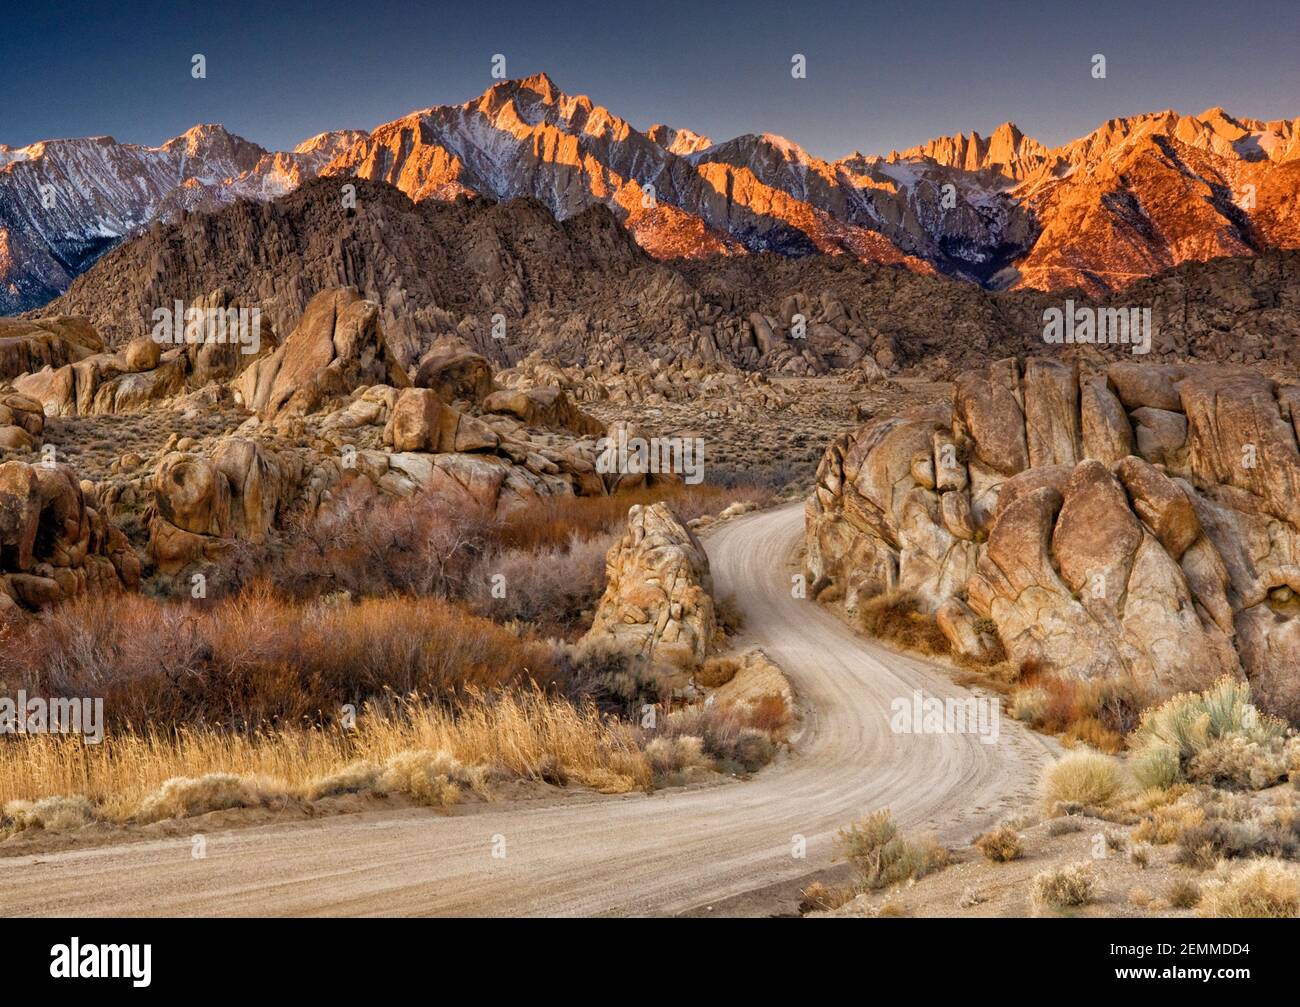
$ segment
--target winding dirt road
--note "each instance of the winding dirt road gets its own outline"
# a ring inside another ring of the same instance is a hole
[[[802,506],[795,505],[731,521],[707,541],[718,596],[732,593],[746,617],[745,645],[761,646],[788,672],[805,709],[805,727],[793,753],[746,781],[621,798],[573,797],[551,802],[474,805],[447,817],[423,810],[375,812],[211,832],[205,859],[192,859],[189,837],[0,859],[0,915],[635,915],[680,913],[806,875],[831,863],[834,832],[863,812],[887,806],[905,827],[932,829],[949,842],[962,841],[1028,799],[1047,750],[1045,742],[1003,717],[998,744],[983,744],[975,735],[890,733],[890,703],[918,688],[938,697],[966,695],[941,671],[862,640],[816,604],[793,598],[787,562],[802,533]],[[795,836],[806,838],[807,859],[791,856]],[[493,857],[494,837],[504,837],[506,857]]]

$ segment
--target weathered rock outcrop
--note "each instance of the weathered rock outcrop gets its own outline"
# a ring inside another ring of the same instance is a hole
[[[992,625],[1010,657],[1083,677],[1128,672],[1159,687],[1243,669],[1267,699],[1296,689],[1300,670],[1300,468],[1300,386],[1280,385],[1244,368],[1120,363],[1081,380],[1074,366],[1048,360],[1007,359],[957,379],[952,404],[874,420],[831,445],[820,466],[815,494],[807,503],[807,564],[817,593],[835,583],[849,609],[884,591],[910,591],[932,613],[957,652],[979,652],[981,631]]]
[[[37,609],[87,593],[137,588],[140,578],[140,562],[123,533],[102,517],[92,484],[79,482],[72,470],[64,465],[34,465],[13,461],[0,464],[0,610],[17,607]]]
[[[44,429],[45,418],[40,402],[27,396],[0,388],[0,449],[23,451],[31,450],[39,442]]]
[[[701,544],[664,502],[646,506],[634,505],[629,510],[627,532],[608,552],[606,563],[607,585],[584,643],[609,643],[617,648],[639,654],[678,670],[692,670],[708,655],[716,630],[712,586],[707,557]]]
[[[576,434],[598,436],[604,433],[604,425],[575,406],[563,389],[551,387],[522,390],[506,390],[494,392],[483,400],[484,412],[511,415],[527,426],[568,430]]]
[[[103,345],[93,326],[86,318],[77,316],[54,316],[33,321],[0,317],[0,381],[6,381],[25,373],[39,370],[47,366],[57,368],[102,351]]]
[[[381,384],[401,388],[411,383],[390,350],[381,325],[378,305],[362,298],[355,288],[333,288],[317,294],[307,305],[296,328],[277,350],[248,367],[233,384],[238,402],[268,421],[316,412],[328,398],[344,395],[362,386]]]
[[[61,365],[54,361],[13,379],[15,389],[39,402],[46,415],[63,417],[113,414],[143,411],[164,400],[232,378],[273,345],[274,333],[269,328],[244,342],[223,328],[216,339],[174,345],[161,343],[148,336],[133,339],[114,352],[89,352]],[[98,337],[82,319],[53,319],[59,324],[70,325],[87,345],[102,350]],[[190,307],[205,311],[224,311],[230,307],[222,290],[197,299]]]

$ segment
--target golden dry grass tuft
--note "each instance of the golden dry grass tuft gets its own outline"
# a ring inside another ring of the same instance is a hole
[[[1300,866],[1274,858],[1260,858],[1235,867],[1225,863],[1219,864],[1214,876],[1202,886],[1197,915],[1210,918],[1300,918]]]
[[[1012,861],[1024,856],[1024,846],[1022,837],[1010,824],[1003,824],[975,838],[974,844],[988,860],[999,863]]]
[[[860,626],[868,635],[888,641],[901,648],[934,656],[950,654],[951,645],[940,629],[933,615],[923,612],[915,595],[902,591],[890,591],[864,601],[859,605],[858,616]]]
[[[1096,886],[1091,863],[1081,861],[1055,867],[1039,873],[1032,879],[1030,891],[1030,902],[1035,911],[1056,910],[1083,906],[1093,901],[1096,896]]]
[[[653,771],[632,730],[587,705],[580,706],[533,691],[466,695],[457,708],[414,698],[362,710],[354,729],[290,727],[242,734],[202,726],[111,732],[100,745],[87,745],[74,736],[33,735],[0,744],[0,799],[10,826],[48,824],[53,807],[42,808],[42,799],[54,794],[76,795],[94,808],[96,817],[121,822],[202,813],[223,808],[260,806],[285,796],[309,800],[368,789],[401,793],[427,803],[442,803],[463,789],[486,794],[488,773],[538,780],[559,770],[576,783],[596,782],[601,791],[624,791],[651,787]],[[13,802],[25,802],[21,817],[8,811]]]
[[[1119,761],[1109,756],[1093,752],[1077,751],[1068,754],[1045,768],[1041,782],[1041,793],[1044,806],[1050,811],[1058,802],[1096,808],[1103,807],[1119,797],[1124,785],[1123,769]]]

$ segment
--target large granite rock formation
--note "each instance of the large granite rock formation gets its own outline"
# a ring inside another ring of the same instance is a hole
[[[619,649],[645,655],[657,662],[682,671],[697,668],[709,652],[716,629],[712,587],[707,557],[701,544],[664,502],[646,506],[634,505],[629,510],[627,532],[608,552],[606,563],[606,588],[584,643],[608,643]]]
[[[17,607],[37,609],[87,593],[136,588],[140,582],[140,562],[123,533],[102,517],[92,484],[80,482],[68,466],[36,464],[13,461],[0,464],[0,612]]]
[[[874,420],[830,445],[819,468],[816,491],[807,504],[807,564],[817,593],[834,583],[850,610],[883,591],[908,591],[933,615],[958,652],[979,652],[981,633],[991,622],[1010,658],[1081,677],[1129,673],[1158,688],[1242,670],[1275,701],[1295,688],[1300,649],[1300,454],[1297,442],[1300,389],[1238,368],[1124,363],[1082,378],[1076,366],[1046,359],[1006,359],[958,378],[950,403]]]

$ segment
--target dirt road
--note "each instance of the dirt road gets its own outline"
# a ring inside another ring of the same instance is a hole
[[[746,618],[746,644],[761,646],[789,673],[806,712],[806,727],[793,752],[747,781],[621,798],[573,798],[543,804],[479,805],[447,817],[423,810],[367,813],[211,833],[205,859],[193,859],[188,837],[0,860],[0,915],[440,915],[673,914],[804,875],[830,862],[834,832],[863,812],[887,806],[906,827],[934,829],[947,841],[961,841],[1027,800],[1047,750],[1043,742],[1004,717],[998,744],[984,744],[975,735],[890,733],[890,703],[918,688],[938,697],[965,695],[941,671],[869,644],[811,602],[792,598],[786,561],[802,532],[802,507],[797,505],[736,520],[718,529],[707,543],[718,593],[733,593]],[[798,835],[806,839],[806,860],[791,855]]]

